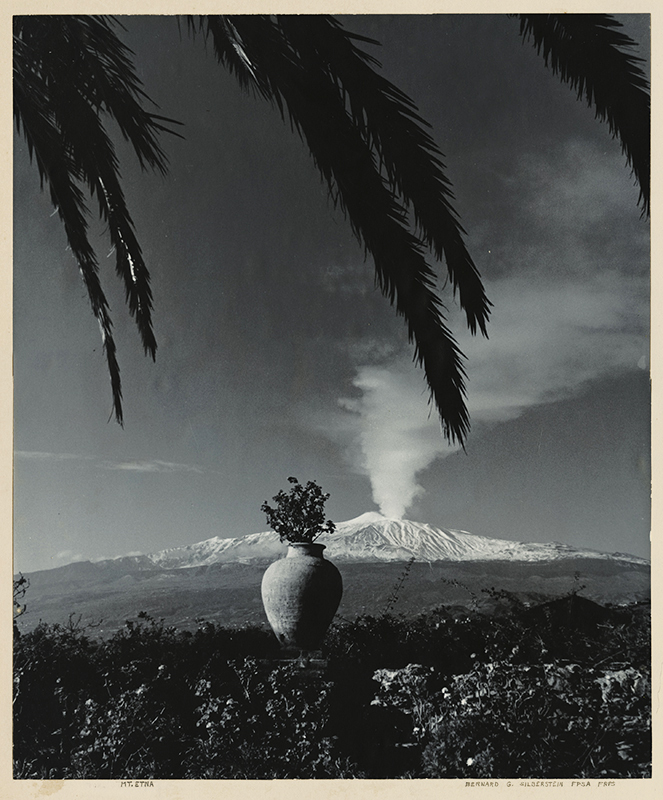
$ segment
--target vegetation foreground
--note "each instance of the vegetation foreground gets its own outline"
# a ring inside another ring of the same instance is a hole
[[[96,638],[94,628],[41,624],[27,634],[15,630],[14,719],[14,778],[127,779],[303,778],[610,777],[651,777],[650,607],[645,602],[625,607],[603,607],[574,594],[529,609],[507,593],[497,593],[501,608],[491,616],[444,607],[412,619],[390,615],[337,622],[329,631],[322,650],[309,663],[282,652],[273,634],[261,628],[226,629],[202,621],[194,632],[171,628],[143,613],[107,640]]]

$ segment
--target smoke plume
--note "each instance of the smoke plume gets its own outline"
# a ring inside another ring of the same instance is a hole
[[[629,293],[608,275],[583,284],[572,282],[550,286],[533,286],[522,280],[505,279],[492,285],[490,293],[496,304],[490,340],[462,338],[459,344],[468,357],[468,404],[473,428],[467,443],[471,449],[472,437],[488,427],[514,419],[530,407],[571,397],[590,381],[627,369],[648,367],[646,319],[636,319],[635,310],[641,307],[646,284],[634,280]],[[429,403],[422,372],[404,355],[381,366],[359,366],[352,384],[362,392],[360,398],[343,398],[338,402],[346,412],[346,430],[360,446],[348,451],[355,467],[370,477],[373,499],[385,516],[401,518],[424,489],[420,482],[421,474],[433,461],[458,450],[445,442],[435,409]]]

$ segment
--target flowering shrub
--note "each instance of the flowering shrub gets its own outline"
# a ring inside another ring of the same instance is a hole
[[[282,542],[287,540],[292,543],[311,543],[323,533],[332,533],[335,529],[334,522],[324,519],[324,506],[329,497],[315,481],[309,481],[304,487],[294,476],[287,479],[293,485],[288,493],[282,490],[273,497],[276,507],[269,506],[265,501],[260,508],[266,515],[269,526],[278,533]]]
[[[373,677],[380,686],[374,704],[401,709],[411,716],[412,735],[422,750],[422,771],[424,777],[649,777],[651,683],[647,675],[638,669],[604,670],[587,668],[577,664],[555,664],[521,665],[503,661],[476,665],[469,673],[455,676],[439,690],[435,689],[435,669],[412,664],[401,670],[378,670]]]
[[[314,673],[309,674],[298,664],[279,665],[268,657],[276,653],[268,631],[226,631],[205,623],[195,635],[167,628],[142,613],[138,622],[131,621],[108,642],[91,641],[83,632],[68,632],[58,626],[42,626],[17,640],[15,656],[15,724],[14,757],[16,778],[279,778],[348,777],[358,771],[340,753],[327,728],[330,683]],[[239,654],[251,649],[262,657]]]
[[[216,691],[211,681],[201,681],[196,688],[199,704],[197,710],[200,749],[187,777],[224,778],[283,778],[350,777],[352,772],[346,760],[339,756],[334,740],[327,734],[328,698],[331,685],[318,676],[306,675],[297,663],[273,667],[252,659],[243,659],[231,663],[234,681],[226,685],[225,692]]]
[[[14,777],[19,778],[77,778],[98,779],[191,778],[602,777],[644,777],[651,773],[651,698],[648,608],[604,609],[591,626],[584,617],[576,623],[556,601],[536,610],[514,607],[504,617],[456,616],[443,609],[412,619],[387,616],[339,622],[327,636],[322,661],[312,665],[284,660],[270,631],[258,629],[228,630],[203,622],[195,632],[179,631],[142,614],[105,642],[77,626],[40,626],[14,639]]]

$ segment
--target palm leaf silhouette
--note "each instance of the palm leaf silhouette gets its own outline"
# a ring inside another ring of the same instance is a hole
[[[381,164],[386,169],[391,188],[399,193],[412,206],[421,236],[440,261],[445,260],[454,290],[458,290],[460,304],[466,313],[468,325],[473,333],[478,326],[485,335],[490,303],[486,297],[480,277],[462,238],[463,231],[452,206],[453,196],[449,179],[445,176],[442,156],[431,136],[423,129],[429,125],[419,115],[411,99],[373,69],[371,65],[379,66],[378,62],[355,46],[352,40],[360,38],[343,31],[338,21],[326,16],[278,17],[291,45],[296,47],[308,64],[315,63],[340,90],[344,103],[349,105],[353,122],[368,145],[375,148]]]
[[[217,60],[237,78],[241,86],[271,102],[306,144],[335,202],[345,213],[356,236],[374,262],[377,284],[406,322],[417,360],[422,367],[447,440],[463,445],[469,430],[463,357],[446,323],[428,254],[444,265],[471,332],[485,334],[491,305],[464,240],[442,156],[411,99],[377,72],[378,62],[357,44],[377,44],[347,31],[331,16],[208,15],[188,18],[189,31],[211,38]],[[81,185],[95,198],[116,252],[116,271],[123,281],[130,312],[135,317],[145,352],[154,358],[157,346],[152,327],[152,297],[147,269],[121,187],[118,159],[103,123],[103,114],[113,118],[137,155],[141,167],[166,173],[167,160],[158,140],[163,131],[172,132],[174,121],[146,111],[141,104],[148,99],[133,69],[130,52],[118,38],[114,18],[81,16],[14,17],[14,115],[62,222],[101,330],[111,381],[115,417],[122,423],[122,392],[108,305],[101,287],[97,259],[87,237],[88,211]],[[635,43],[616,29],[620,24],[609,15],[519,15],[522,39],[531,39],[549,67],[594,108],[620,142],[639,186],[643,213],[649,213],[649,99],[647,83],[635,57],[623,51]]]
[[[525,41],[531,40],[550,68],[595,110],[597,118],[608,123],[611,133],[620,139],[623,151],[640,188],[639,202],[643,207],[643,213],[649,215],[650,206],[650,101],[647,77],[638,65],[642,60],[624,50],[637,46],[633,40],[618,30],[622,25],[611,16],[603,14],[542,14],[534,15],[520,14],[520,33]]]
[[[88,211],[80,184],[87,184],[90,194],[97,197],[100,215],[108,224],[110,239],[116,253],[116,270],[124,283],[128,306],[136,321],[145,352],[154,358],[157,346],[151,323],[152,298],[148,273],[121,187],[119,166],[114,147],[101,121],[104,113],[116,121],[123,136],[132,144],[141,166],[166,173],[167,161],[157,136],[170,128],[162,123],[173,121],[145,111],[139,101],[145,98],[133,69],[128,50],[117,37],[110,18],[63,16],[14,17],[14,113],[17,127],[27,141],[30,158],[36,161],[42,183],[49,186],[51,199],[63,222],[68,242],[80,269],[95,317],[99,323],[111,381],[114,417],[122,424],[122,390],[108,305],[99,280],[98,262],[87,235]]]
[[[462,444],[470,428],[465,399],[465,374],[459,349],[444,321],[441,302],[434,291],[435,275],[425,260],[423,241],[409,230],[405,203],[411,199],[426,241],[439,242],[439,229],[430,233],[426,224],[436,211],[445,214],[443,224],[451,225],[454,235],[447,261],[455,282],[460,281],[468,319],[484,331],[489,307],[478,274],[468,255],[456,261],[455,243],[463,239],[447,203],[448,182],[442,176],[433,141],[417,125],[411,102],[403,100],[396,89],[378,77],[355,92],[342,80],[346,70],[336,70],[324,53],[339,49],[340,26],[327,18],[303,19],[257,16],[234,16],[229,24],[213,16],[201,22],[212,36],[217,57],[237,74],[241,81],[274,103],[304,140],[336,203],[345,211],[355,235],[373,257],[378,285],[407,323],[410,340],[415,342],[415,358],[422,366],[447,439]],[[404,165],[383,142],[393,128],[380,129],[384,116],[375,122],[368,110],[376,106],[389,119],[394,119],[398,137],[406,142]],[[427,184],[396,194],[421,173],[432,175]],[[375,142],[388,171],[386,181],[374,161],[372,146]],[[347,113],[348,94],[356,106],[353,112]],[[462,280],[467,274],[473,285],[466,291]],[[360,83],[365,71],[361,67],[355,78]],[[414,163],[417,169],[407,173],[408,164]],[[356,124],[361,114],[368,122]],[[352,56],[362,66],[366,60]],[[343,34],[343,41],[353,42]]]

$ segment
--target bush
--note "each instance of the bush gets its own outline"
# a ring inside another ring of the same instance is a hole
[[[194,633],[177,631],[142,614],[106,642],[95,641],[76,628],[41,625],[15,642],[14,745],[15,778],[264,778],[349,777],[349,766],[336,752],[334,740],[327,733],[329,683],[297,664],[278,665],[273,659],[279,648],[272,634],[258,629],[226,630],[205,623]]]
[[[287,541],[291,543],[311,543],[323,533],[334,533],[335,524],[328,518],[325,522],[324,506],[330,495],[323,492],[320,486],[314,481],[309,481],[303,486],[294,476],[287,479],[293,485],[288,493],[282,490],[273,497],[276,506],[271,508],[265,500],[260,509],[266,514],[268,524],[279,536],[281,542]]]
[[[95,653],[98,646],[71,620],[68,626],[39,624],[31,633],[22,635],[15,640],[14,654],[13,699],[14,732],[13,749],[18,773],[15,777],[28,777],[32,770],[38,770],[41,778],[60,777],[69,765],[68,753],[69,743],[76,740],[79,732],[78,711],[86,691],[100,691],[103,684],[95,668]]]
[[[271,778],[334,778],[349,777],[350,765],[336,753],[335,743],[327,731],[330,683],[317,676],[304,673],[300,665],[294,664],[272,667],[249,658],[231,663],[232,679],[225,684],[225,691],[219,692],[210,681],[201,681],[197,686],[200,738],[201,747],[187,777],[264,779]]]
[[[497,615],[465,614],[442,608],[413,619],[386,615],[336,623],[328,634],[321,661],[286,661],[273,634],[258,628],[229,630],[202,621],[195,632],[180,631],[142,614],[105,642],[71,620],[68,626],[42,625],[14,639],[14,761],[16,778],[194,778],[601,777],[642,777],[651,773],[649,608],[644,604],[623,608],[601,608],[573,596],[530,609],[510,600]]]
[[[649,757],[651,742],[650,714],[651,688],[648,676],[633,668],[617,670],[588,669],[576,664],[544,664],[527,666],[504,662],[476,664],[469,673],[455,676],[442,688],[436,688],[439,678],[434,669],[412,664],[401,670],[379,670],[374,676],[380,687],[375,703],[404,711],[412,719],[411,735],[422,752],[422,777],[443,778],[514,777],[518,778],[619,777],[647,777],[651,775]]]

